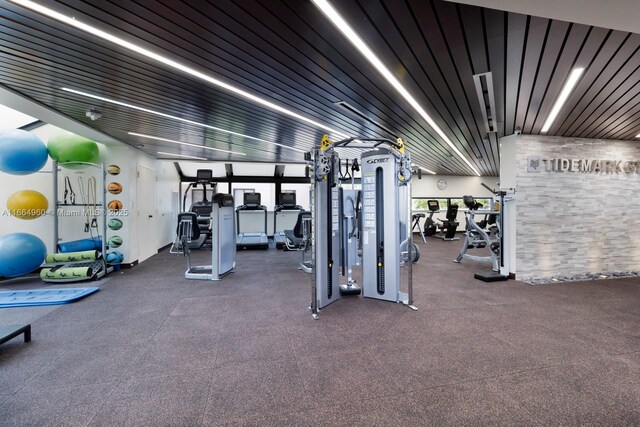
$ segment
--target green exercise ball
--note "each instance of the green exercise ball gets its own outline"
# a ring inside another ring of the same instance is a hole
[[[119,219],[115,218],[108,220],[108,225],[109,229],[114,230],[118,230],[122,228],[123,224],[123,222]]]
[[[76,135],[67,131],[63,131],[54,135],[49,138],[47,146],[50,157],[59,163],[78,162],[97,163],[99,158],[99,151],[97,143],[84,137]],[[82,169],[87,165],[60,165],[70,169]]]
[[[117,235],[115,235],[111,237],[108,242],[108,245],[113,248],[117,248],[121,246],[123,242],[123,238]]]

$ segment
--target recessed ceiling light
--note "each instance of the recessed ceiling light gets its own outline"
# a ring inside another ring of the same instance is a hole
[[[156,153],[160,155],[166,155],[174,157],[189,158],[189,159],[202,160],[208,160],[210,159],[199,157],[186,155],[163,152],[160,152],[160,151]]]
[[[635,136],[637,137],[635,138],[640,138],[640,134],[639,134]]]
[[[547,132],[550,128],[578,81],[584,70],[584,68],[574,68],[570,74],[568,79],[562,89],[542,127],[541,132]]]
[[[156,140],[177,144],[182,145],[194,147],[201,149],[205,149],[214,151],[218,151],[232,154],[245,156],[245,153],[231,151],[217,148],[208,146],[185,142],[168,139],[149,135],[132,132],[128,132],[129,136],[130,135]]]
[[[418,113],[429,125],[451,148],[473,171],[476,175],[481,176],[479,172],[463,154],[458,149],[418,102],[383,63],[328,1],[324,0],[312,0],[315,4],[329,19],[334,25],[360,52],[378,71],[400,94]]]
[[[135,105],[111,99],[97,95],[88,93],[73,89],[63,87],[61,90],[79,95],[125,107],[171,119],[194,125],[245,138],[265,143],[282,147],[287,149],[305,153],[305,150],[302,150],[282,144],[265,140],[251,136],[227,130],[202,123],[156,111]]]
[[[258,96],[252,94],[244,90],[167,57],[156,53],[136,44],[116,36],[112,34],[87,24],[76,19],[34,2],[30,0],[10,0],[11,2],[27,8],[103,39],[144,56],[148,58],[207,82],[248,99],[258,104],[300,120],[331,133],[337,137],[346,138],[347,136],[336,130],[322,123],[313,120]]]

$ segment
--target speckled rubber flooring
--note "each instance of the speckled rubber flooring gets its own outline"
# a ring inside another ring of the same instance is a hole
[[[165,251],[132,269],[111,275],[99,283],[103,290],[79,302],[64,306],[0,310],[0,324],[32,322],[34,340],[27,345],[18,338],[0,346],[0,425],[75,426],[324,425],[430,425],[640,425],[640,279],[624,279],[532,286],[513,281],[489,284],[472,279],[473,273],[489,267],[469,261],[451,263],[461,243],[431,239],[426,246],[421,241],[422,257],[414,269],[416,313],[398,304],[350,297],[325,308],[316,322],[306,308],[310,299],[310,277],[296,269],[300,255],[275,250],[239,252],[236,273],[217,283],[184,280],[185,259]],[[43,284],[26,282],[0,283],[0,289],[27,289]],[[201,252],[195,258],[203,260],[209,253]]]

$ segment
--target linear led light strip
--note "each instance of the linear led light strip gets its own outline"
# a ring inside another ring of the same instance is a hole
[[[129,108],[167,118],[198,126],[241,137],[257,141],[282,147],[288,149],[304,153],[306,151],[274,142],[227,130],[191,120],[175,116],[149,109],[139,106],[123,102],[84,92],[73,89],[63,87],[61,90],[98,100]]]
[[[416,100],[374,53],[329,2],[325,0],[312,0],[315,4],[329,19],[335,26],[361,53],[419,114],[429,125],[451,148],[475,173],[476,175],[481,176],[479,172],[459,150]]]
[[[551,110],[547,118],[542,127],[541,132],[547,132],[550,128],[572,91],[575,86],[579,80],[585,68],[576,68],[572,70],[572,71],[567,81],[562,89]]]
[[[208,160],[210,159],[200,157],[185,155],[170,153],[166,152],[162,152],[158,151],[157,154],[161,155],[165,155],[173,157],[177,157],[193,159],[198,160]]]
[[[413,164],[411,166],[418,168],[430,174],[436,175],[436,172],[430,170],[426,168]]]
[[[52,18],[113,43],[173,68],[239,95],[261,105],[295,118],[332,133],[335,137],[346,138],[347,136],[336,130],[324,124],[313,120],[258,96],[252,94],[183,64],[161,55],[102,30],[79,21],[72,17],[63,14],[41,5],[30,0],[8,0],[14,3]]]
[[[223,152],[238,155],[247,155],[244,153],[236,152],[217,148],[203,145],[178,141],[149,135],[132,132],[128,132],[129,135],[161,141],[182,145],[194,147],[201,149],[205,149],[215,151]]]

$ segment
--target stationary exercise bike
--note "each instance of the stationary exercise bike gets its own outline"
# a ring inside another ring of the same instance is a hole
[[[427,206],[429,211],[429,216],[426,218],[424,228],[424,235],[430,237],[435,236],[437,232],[438,226],[436,222],[433,218],[434,214],[440,210],[439,202],[436,200],[427,200]]]

